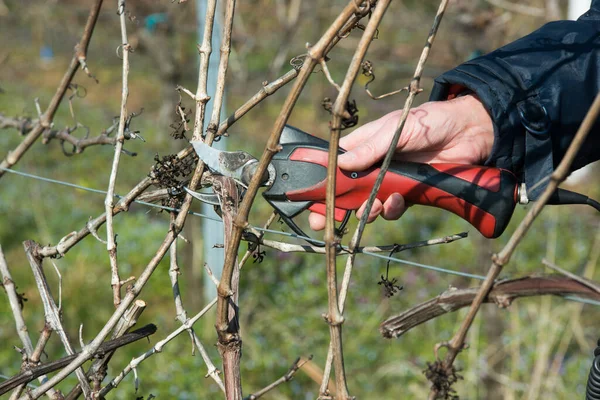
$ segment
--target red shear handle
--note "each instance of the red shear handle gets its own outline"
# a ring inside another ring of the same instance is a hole
[[[500,236],[510,220],[516,204],[518,186],[516,178],[510,171],[500,169],[456,164],[426,164],[402,162],[393,162],[385,176],[377,196],[383,202],[393,193],[400,193],[408,203],[438,207],[452,212],[467,221],[486,237],[493,238]],[[346,210],[357,210],[368,198],[379,172],[379,166],[362,172],[343,171],[338,168],[336,182],[336,219],[341,220]],[[308,209],[325,215],[324,201],[326,188],[324,180],[312,186],[286,192],[286,197],[292,201],[312,201],[316,202]],[[327,166],[327,153],[319,149],[309,148],[296,148],[290,156],[290,160],[300,161]]]

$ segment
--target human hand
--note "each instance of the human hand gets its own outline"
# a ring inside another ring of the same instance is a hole
[[[475,165],[483,163],[490,155],[494,139],[492,120],[486,109],[475,95],[467,95],[450,100],[438,102],[428,102],[410,111],[396,149],[395,159],[423,163],[450,163]],[[398,110],[388,114],[379,119],[366,124],[340,139],[340,146],[348,151],[338,157],[338,166],[342,169],[352,171],[361,171],[368,168],[384,157],[389,147],[402,112]],[[402,196],[396,192],[382,202],[376,198],[367,221],[371,222],[380,215],[387,220],[398,219],[404,212],[407,206]],[[309,222],[312,230],[322,230],[325,226],[325,217],[316,213],[310,213]],[[366,203],[355,213],[359,219],[364,211]]]

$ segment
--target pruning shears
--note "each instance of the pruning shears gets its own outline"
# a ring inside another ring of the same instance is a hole
[[[400,193],[408,203],[436,207],[452,212],[468,222],[487,238],[496,238],[502,234],[510,220],[516,205],[523,198],[522,187],[513,173],[507,170],[488,167],[442,163],[429,164],[392,161],[376,197],[383,201],[394,193]],[[292,219],[307,209],[325,216],[326,179],[328,148],[328,142],[290,126],[285,126],[280,139],[281,150],[273,158],[260,184],[268,188],[262,194],[265,199],[296,234],[308,237]],[[338,229],[343,230],[352,211],[357,210],[368,198],[381,166],[375,165],[368,169],[360,172],[337,169],[336,184],[335,220],[342,223]],[[248,153],[241,151],[222,151],[209,146],[201,141],[191,141],[199,157],[213,173],[233,178],[238,183],[242,196],[256,170],[259,161]],[[186,188],[191,195],[208,204],[219,205],[217,194],[194,192]],[[340,148],[339,154],[346,152]]]

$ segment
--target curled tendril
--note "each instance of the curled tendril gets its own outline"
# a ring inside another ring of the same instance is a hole
[[[75,122],[77,121],[74,110],[73,105],[73,101],[72,101],[75,97],[80,98],[84,98],[87,94],[87,90],[84,86],[76,84],[77,83],[70,83],[67,88],[73,92],[68,98],[70,114]]]
[[[85,98],[87,94],[87,88],[82,85],[74,83],[70,83],[68,87],[68,89],[73,91],[73,94],[68,98],[71,99],[75,97],[81,98]]]
[[[379,100],[391,96],[398,94],[405,90],[408,91],[408,87],[404,87],[400,89],[377,96],[373,95],[369,89],[369,85],[374,81],[376,77],[375,77],[373,65],[371,61],[366,60],[361,64],[362,70],[362,75],[366,77],[370,78],[365,85],[364,88],[367,94],[374,100]]]
[[[185,107],[181,104],[181,95],[180,100],[176,106],[175,111],[176,117],[172,124],[170,124],[171,131],[170,136],[176,140],[180,140],[186,138],[185,134],[189,129],[187,125],[190,121],[191,110],[187,111]]]
[[[362,1],[364,0],[355,0],[353,1],[355,8],[355,14],[356,16],[361,18],[371,13],[373,2],[370,0]]]
[[[130,126],[133,119],[136,117],[140,116],[144,112],[144,108],[141,108],[139,112],[133,112],[126,118],[124,126],[124,135],[125,139],[129,140],[130,139],[139,139],[145,142],[145,139],[140,135],[140,131],[138,130],[131,130]]]
[[[67,151],[67,150],[65,147],[65,140],[60,140],[61,149],[64,155],[68,157],[70,157],[76,154],[76,146],[74,145],[72,145],[72,149],[71,151]]]
[[[117,46],[116,50],[116,54],[118,58],[122,60],[123,59],[122,55],[122,51],[123,45],[118,45],[120,46]]]
[[[301,69],[304,63],[304,59],[305,59],[307,55],[306,53],[304,54],[298,55],[294,57],[290,60],[290,65],[297,71]]]
[[[78,140],[84,140],[89,138],[90,131],[89,127],[77,122],[75,126],[71,128],[67,127],[65,132],[69,135],[71,135],[79,128],[85,129],[85,134],[83,138]],[[72,148],[69,152],[65,147],[66,140],[62,139],[61,138],[60,143],[62,152],[65,156],[70,157],[82,151],[79,148],[79,151],[75,144],[72,144]]]
[[[253,263],[262,263],[266,255],[266,251],[261,251],[260,239],[253,233],[245,231],[247,232],[243,232],[243,237],[247,242],[247,247],[248,245],[247,251],[250,252],[253,258]]]
[[[350,36],[352,29],[349,29],[348,31],[343,34],[340,35],[338,32],[338,36],[340,39],[344,39]]]
[[[363,31],[365,31],[366,27],[365,25],[358,23],[354,26],[357,28]],[[379,31],[379,29],[377,28],[374,35],[372,40],[374,40],[378,39]]]
[[[122,51],[124,50],[129,52],[132,53],[135,51],[131,45],[127,44],[120,44],[116,49],[116,54],[118,58],[122,60],[123,58]]]

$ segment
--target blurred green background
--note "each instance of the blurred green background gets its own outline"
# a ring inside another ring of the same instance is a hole
[[[598,307],[549,297],[518,300],[507,310],[485,305],[468,336],[470,348],[458,357],[464,379],[455,386],[463,399],[582,399],[593,352],[600,331]],[[286,254],[267,249],[264,263],[248,263],[242,273],[240,299],[243,346],[242,371],[244,394],[252,393],[283,375],[296,357],[314,355],[313,364],[264,397],[274,399],[314,399],[320,385],[314,380],[326,357],[330,331],[321,316],[327,307],[324,257],[316,255]],[[385,271],[385,260],[359,255],[345,312],[344,347],[350,392],[360,398],[425,398],[429,388],[422,371],[433,358],[433,345],[451,337],[464,315],[464,310],[427,323],[395,340],[382,339],[377,328],[388,317],[435,296],[451,286],[469,287],[479,282],[392,263],[390,274],[404,286],[403,292],[386,299],[376,282]],[[171,138],[178,84],[195,91],[197,83],[197,31],[195,2],[141,1],[128,1],[130,41],[135,49],[131,56],[129,111],[145,110],[132,124],[147,141],[128,141],[124,147],[138,156],[123,156],[115,192],[124,194],[149,172],[155,155],[173,154],[186,144]],[[36,117],[35,97],[45,109],[70,59],[85,22],[91,1],[0,1],[0,114]],[[261,0],[237,3],[226,95],[229,113],[259,90],[263,81],[270,81],[289,70],[288,59],[305,52],[305,43],[314,43],[345,4],[340,0],[301,2],[294,21],[294,0]],[[104,196],[7,174],[0,180],[0,242],[19,291],[26,294],[24,314],[34,344],[43,325],[43,309],[21,243],[27,239],[51,245],[104,211]],[[481,0],[451,2],[425,70],[419,103],[427,100],[433,77],[463,61],[522,36],[551,19],[566,16],[566,1],[530,1],[526,4],[546,12],[539,16],[514,13]],[[519,207],[506,233],[498,240],[486,240],[458,217],[432,208],[414,207],[398,222],[378,221],[368,227],[363,244],[407,243],[469,230],[469,238],[454,243],[400,253],[397,257],[485,276],[491,254],[501,249],[528,208]],[[575,273],[593,276],[598,261],[587,262],[594,246],[600,246],[598,215],[584,205],[545,209],[505,270],[503,278],[546,272],[540,260],[544,257]],[[90,341],[113,312],[109,262],[104,245],[90,236],[55,262],[63,275],[63,321],[75,343],[82,323],[84,340]],[[370,90],[378,94],[407,85],[437,8],[438,2],[409,0],[392,4],[368,53],[377,77]],[[74,82],[85,88],[86,96],[72,100],[76,121],[90,128],[92,137],[112,124],[120,106],[121,62],[115,51],[121,40],[115,3],[105,2],[89,49],[88,63],[99,84],[79,72]],[[122,399],[153,394],[161,398],[221,398],[199,355],[192,356],[190,338],[184,333],[139,367],[140,389],[136,395],[131,374],[109,396]],[[105,190],[113,156],[112,146],[89,147],[81,154],[66,158],[56,140],[45,145],[38,141],[14,169]],[[168,214],[137,205],[115,218],[121,276],[139,275],[168,231]],[[159,331],[149,339],[118,350],[108,368],[111,379],[131,360],[178,327],[165,258],[140,296],[148,305],[138,324],[155,323]],[[189,216],[184,234],[191,243],[179,242],[183,302],[190,317],[205,306],[202,245],[222,243],[220,237],[202,237],[199,218]],[[234,126],[226,146],[259,155],[288,88],[282,88]],[[335,98],[336,92],[321,73],[314,73],[289,122],[316,135],[327,138],[329,115],[320,105],[324,97]],[[11,376],[19,372],[21,357],[12,347],[20,345],[6,297],[0,294],[0,375]],[[365,77],[360,76],[351,96],[357,103],[361,124],[403,106],[402,95],[375,102],[364,93]],[[328,65],[335,80],[341,82],[361,32],[357,29],[331,53]],[[213,311],[194,326],[218,366]],[[598,164],[572,186],[596,198],[600,197]],[[22,140],[17,130],[1,130],[0,145],[4,155]],[[261,226],[271,212],[267,204],[258,197],[249,222]],[[55,128],[75,125],[66,98],[55,119]],[[66,355],[55,334],[46,348],[49,361]],[[77,381],[72,376],[58,387],[67,392]],[[56,294],[57,280],[51,268],[47,274]]]

